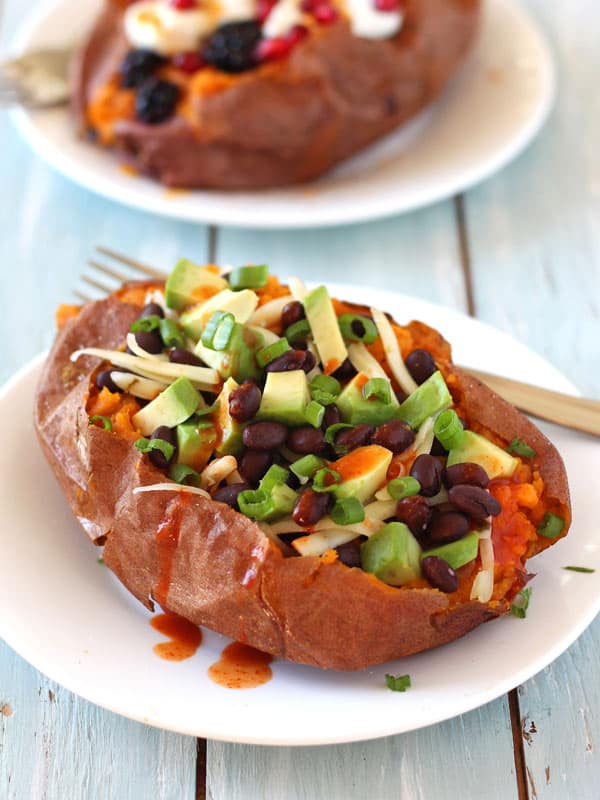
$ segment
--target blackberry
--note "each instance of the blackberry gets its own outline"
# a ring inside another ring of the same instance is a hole
[[[179,97],[179,90],[178,86],[170,82],[152,78],[148,78],[137,91],[135,107],[137,118],[142,122],[149,124],[157,124],[163,122],[172,115]]]
[[[120,67],[121,85],[124,88],[134,88],[138,87],[148,78],[153,74],[156,69],[164,63],[164,59],[153,51],[145,49],[138,49],[136,50],[130,50],[125,57]]]
[[[226,72],[239,72],[247,70],[255,66],[254,51],[261,38],[261,26],[259,21],[234,22],[225,24],[218,28],[206,42],[202,52],[202,56],[206,62]]]

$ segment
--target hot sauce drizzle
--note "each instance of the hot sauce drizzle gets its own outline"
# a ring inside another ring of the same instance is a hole
[[[262,652],[242,643],[234,642],[226,647],[222,652],[220,660],[209,667],[208,675],[214,682],[226,688],[237,689],[247,689],[257,687],[269,681],[272,676],[272,671],[269,665],[274,658],[270,655]]]
[[[159,564],[159,573],[158,582],[153,594],[157,602],[164,608],[167,604],[167,599],[170,586],[174,558],[179,538],[180,525],[184,508],[189,502],[189,498],[182,495],[178,497],[178,502],[171,505],[166,518],[159,526],[156,537],[156,542]]]
[[[196,652],[202,641],[202,632],[197,626],[185,619],[170,612],[153,617],[150,621],[151,626],[169,639],[169,641],[156,644],[153,648],[153,652],[159,657],[169,661],[181,661],[192,657]]]

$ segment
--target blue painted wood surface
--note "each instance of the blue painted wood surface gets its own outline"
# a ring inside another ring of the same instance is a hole
[[[600,159],[600,101],[598,96],[600,9],[592,0],[569,4],[529,0],[528,4],[548,31],[558,57],[560,94],[557,108],[539,140],[513,164],[463,198],[476,315],[511,333],[555,363],[588,394],[600,396],[600,224]],[[595,752],[599,740],[600,622],[596,622],[567,653],[518,690],[521,715],[515,744],[523,746],[527,786],[519,791],[507,697],[444,724],[415,733],[356,745],[305,749],[249,747],[208,742],[206,794],[214,800],[245,798],[393,798],[449,800],[459,797],[487,800],[598,798],[600,763]],[[163,220],[119,207],[89,194],[58,176],[32,155],[0,113],[0,291],[2,296],[0,382],[51,340],[53,307],[69,297],[94,243],[110,244],[143,260],[167,266],[181,253],[201,259],[208,254],[208,232],[204,227]],[[50,682],[0,642],[0,798],[183,798],[203,797],[204,785],[196,785],[196,740],[156,730],[99,709]],[[468,308],[455,201],[448,201],[403,217],[330,231],[272,232],[217,231],[217,258],[223,262],[268,260],[285,274],[302,273],[309,280],[333,279],[371,284],[413,294],[463,310]],[[7,0],[0,16],[4,47],[21,16],[32,5],[21,0]]]

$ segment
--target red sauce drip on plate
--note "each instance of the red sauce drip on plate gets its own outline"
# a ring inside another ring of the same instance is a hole
[[[170,612],[153,617],[150,621],[151,626],[169,639],[169,641],[160,643],[154,646],[153,652],[160,657],[169,661],[181,661],[192,657],[196,652],[202,641],[202,632],[197,626],[185,619]]]
[[[209,667],[208,674],[213,681],[223,687],[234,689],[247,689],[257,687],[269,681],[272,676],[272,671],[269,665],[273,659],[271,655],[264,653],[244,644],[235,641],[224,649],[218,662]]]
[[[163,607],[167,605],[167,598],[169,591],[174,558],[178,543],[180,525],[184,508],[189,502],[189,498],[182,495],[178,497],[178,502],[171,505],[166,518],[159,526],[156,537],[159,565],[159,576],[157,585],[153,594],[157,602]]]

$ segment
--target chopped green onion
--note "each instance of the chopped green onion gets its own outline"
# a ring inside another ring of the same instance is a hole
[[[341,475],[336,471],[329,468],[321,468],[314,476],[312,489],[317,492],[330,492],[334,491],[337,485],[342,482]]]
[[[266,285],[269,273],[269,269],[267,265],[248,265],[234,269],[228,276],[229,285],[232,290],[250,289],[261,288]]]
[[[219,404],[216,400],[212,405],[202,408],[197,409],[194,413],[194,419],[198,418],[202,418],[214,414],[219,408]],[[203,423],[208,424],[209,423]]]
[[[388,406],[391,402],[391,386],[388,379],[376,377],[368,380],[363,386],[362,393],[365,400],[378,400]]]
[[[512,441],[508,447],[507,446],[507,451],[522,457],[528,458],[532,458],[536,455],[536,451],[533,449],[526,443],[517,437],[512,440]]]
[[[335,523],[343,526],[362,522],[365,518],[365,513],[364,508],[360,502],[356,497],[349,497],[338,500],[334,505],[330,513],[331,518]]]
[[[306,340],[306,338],[311,332],[310,325],[305,318],[294,323],[287,328],[285,332],[285,337],[291,345],[300,343]]]
[[[289,476],[289,471],[286,469],[274,463],[267,471],[261,480],[259,486],[259,490],[269,495],[276,486],[285,484]]]
[[[344,313],[338,319],[338,324],[343,338],[349,341],[357,341],[366,344],[372,344],[378,337],[378,332],[374,323],[371,319],[361,315],[349,313]]]
[[[309,388],[312,394],[313,390],[319,389],[336,397],[341,393],[341,385],[338,380],[331,376],[321,374],[316,376],[309,382]]]
[[[325,412],[325,406],[315,400],[311,400],[305,409],[304,414],[307,421],[313,428],[319,428],[322,424]]]
[[[150,332],[158,329],[162,320],[158,315],[149,315],[149,316],[138,319],[133,322],[129,330],[134,333],[140,331]]]
[[[326,464],[325,460],[316,456],[313,454],[309,454],[304,456],[292,464],[290,466],[291,471],[300,479],[301,483],[304,483],[309,479],[321,468]]]
[[[101,565],[103,565],[105,564],[104,560],[102,556],[101,556],[97,558],[97,563]]]
[[[525,588],[517,595],[510,609],[512,615],[518,618],[525,618],[530,601],[532,590],[531,588]]]
[[[200,481],[200,477],[199,473],[188,465],[178,463],[173,465],[172,465],[169,471],[169,477],[176,482],[183,485],[199,486]]]
[[[407,675],[394,676],[390,674],[386,674],[385,677],[386,686],[393,691],[404,692],[411,687],[411,680],[410,675],[406,674]]]
[[[336,423],[326,428],[325,434],[325,442],[335,447],[335,439],[338,432],[343,429],[349,429],[355,427],[355,426],[348,423]]]
[[[153,439],[143,437],[133,442],[136,449],[142,453],[148,453],[154,450],[160,451],[168,462],[173,457],[175,450],[174,445],[167,441],[159,438]]]
[[[271,499],[264,491],[260,490],[246,490],[241,492],[238,496],[238,506],[241,512],[248,517],[260,520],[264,520],[272,509],[272,504]]]
[[[166,347],[172,347],[185,348],[185,336],[177,324],[174,320],[165,318],[166,319],[160,319],[159,329],[162,340]]]
[[[575,572],[582,573],[590,574],[595,572],[596,570],[592,568],[583,567],[575,566],[564,566],[563,569],[566,570]]]
[[[561,533],[565,525],[563,518],[550,512],[544,513],[544,515],[540,523],[537,527],[537,531],[538,535],[553,539],[558,537]]]
[[[235,318],[230,312],[214,311],[208,321],[201,336],[201,341],[204,346],[213,350],[224,350],[227,348],[235,327]]]
[[[256,357],[258,364],[262,367],[264,367],[275,359],[291,349],[290,345],[286,339],[282,338],[263,348],[257,352]]]
[[[104,429],[106,431],[112,432],[112,425],[111,421],[107,416],[99,415],[93,415],[89,420],[89,425],[94,425],[97,421],[101,421]]]
[[[464,430],[461,422],[456,412],[452,409],[448,409],[439,414],[434,424],[434,434],[442,446],[449,451],[459,446],[464,436]]]
[[[412,477],[408,476],[392,479],[387,485],[387,491],[391,498],[395,500],[399,500],[419,494],[421,487],[419,481]]]

